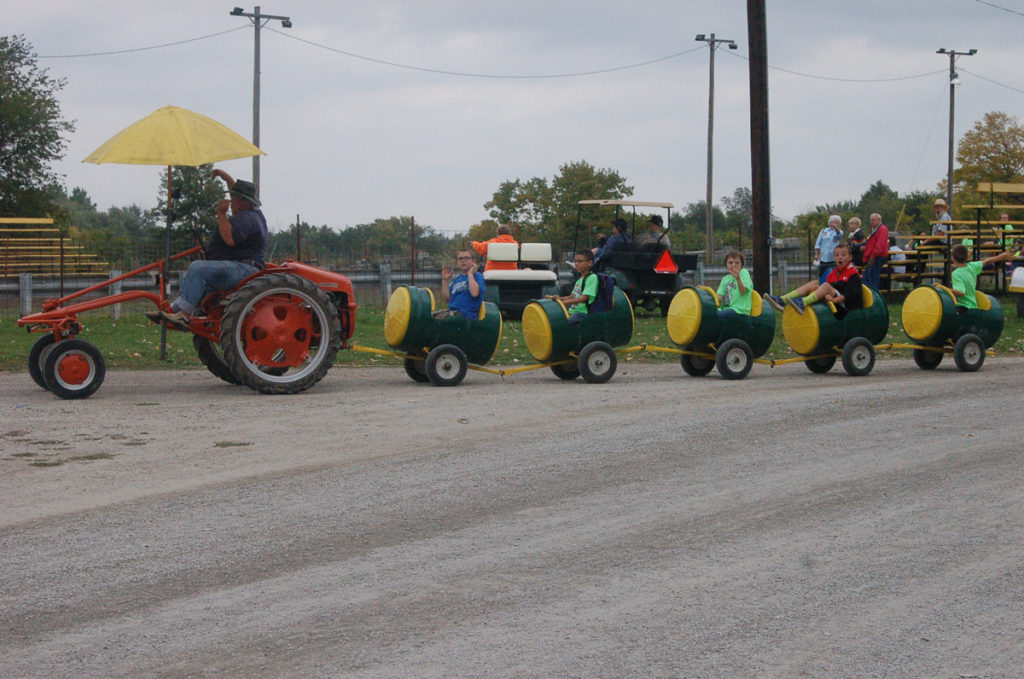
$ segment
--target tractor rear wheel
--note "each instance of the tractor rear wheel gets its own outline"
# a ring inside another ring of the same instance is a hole
[[[193,335],[193,344],[199,359],[210,373],[229,384],[236,385],[242,384],[233,373],[221,353],[219,344],[199,335]]]
[[[290,274],[268,274],[251,280],[235,292],[225,308],[221,324],[220,345],[226,365],[240,382],[261,393],[278,394],[299,393],[313,386],[323,378],[333,363],[341,344],[340,321],[328,295],[309,280]]]
[[[105,362],[98,348],[84,340],[73,338],[55,343],[46,351],[42,371],[48,390],[61,399],[81,399],[89,397],[102,385],[105,377]]]

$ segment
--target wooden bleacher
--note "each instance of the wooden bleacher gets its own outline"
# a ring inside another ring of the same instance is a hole
[[[975,220],[944,220],[940,222],[953,228],[940,235],[916,238],[913,248],[904,251],[907,261],[895,261],[890,258],[883,266],[881,278],[883,289],[892,291],[892,283],[903,281],[917,285],[936,282],[948,285],[951,268],[950,249],[968,238],[971,261],[978,261],[1014,248],[1017,241],[1024,238],[1024,220],[999,220],[994,218],[993,211],[1009,212],[1024,210],[1024,204],[1008,204],[1004,196],[1024,196],[1024,184],[980,182],[977,189],[979,194],[989,197],[986,204],[960,206],[966,210],[975,210]],[[988,287],[995,291],[1006,292],[1010,277],[1007,266],[998,264],[979,273],[979,287]],[[1024,258],[1018,256],[1010,265],[1024,263]],[[897,268],[903,268],[905,273],[894,273]],[[1011,230],[1004,229],[1007,224],[1013,226]]]
[[[46,218],[0,218],[0,279],[17,278],[22,272],[40,276],[73,277],[108,276],[111,267],[108,262],[99,260],[97,255],[87,252],[83,246],[74,242],[72,238],[64,235],[58,227],[53,226],[53,220]]]

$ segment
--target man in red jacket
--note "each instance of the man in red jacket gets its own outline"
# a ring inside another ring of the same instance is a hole
[[[503,224],[498,226],[497,231],[497,237],[484,241],[472,241],[471,246],[475,252],[483,256],[487,256],[487,248],[489,243],[510,243],[518,245],[518,243],[512,236],[512,230],[510,226]],[[507,262],[492,261],[488,259],[485,264],[484,271],[497,270],[514,270],[518,268],[518,263],[513,261]]]
[[[882,222],[881,216],[877,213],[872,213],[869,218],[869,224],[871,228],[871,232],[864,245],[862,252],[864,267],[863,283],[877,290],[880,286],[880,275],[881,267],[888,257],[888,229]]]

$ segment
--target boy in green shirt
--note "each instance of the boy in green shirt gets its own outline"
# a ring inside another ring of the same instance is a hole
[[[951,253],[953,264],[953,270],[951,274],[951,288],[956,300],[957,307],[968,309],[977,309],[976,293],[976,285],[977,277],[984,266],[1001,261],[1008,261],[1014,258],[1012,252],[1004,252],[980,261],[968,262],[968,250],[963,244],[952,247]]]
[[[588,306],[597,297],[599,280],[597,275],[590,275],[594,260],[594,253],[588,249],[581,249],[574,255],[574,267],[579,274],[571,294],[562,296],[549,296],[550,299],[558,299],[566,306],[569,314],[568,324],[579,324],[588,314]]]
[[[721,281],[716,293],[722,305],[717,314],[722,317],[736,314],[750,315],[753,283],[750,273],[744,267],[744,257],[739,251],[732,249],[725,255],[725,265],[728,272]]]

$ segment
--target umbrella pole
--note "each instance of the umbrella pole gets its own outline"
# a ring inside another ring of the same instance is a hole
[[[165,227],[165,256],[162,263],[161,270],[161,284],[160,297],[162,303],[166,302],[165,296],[169,288],[170,235],[172,219],[172,202],[171,175],[172,167],[169,165],[167,169],[167,180],[166,184],[167,196],[166,229]],[[166,335],[167,331],[166,324],[161,323],[160,353],[160,360],[166,360]]]

